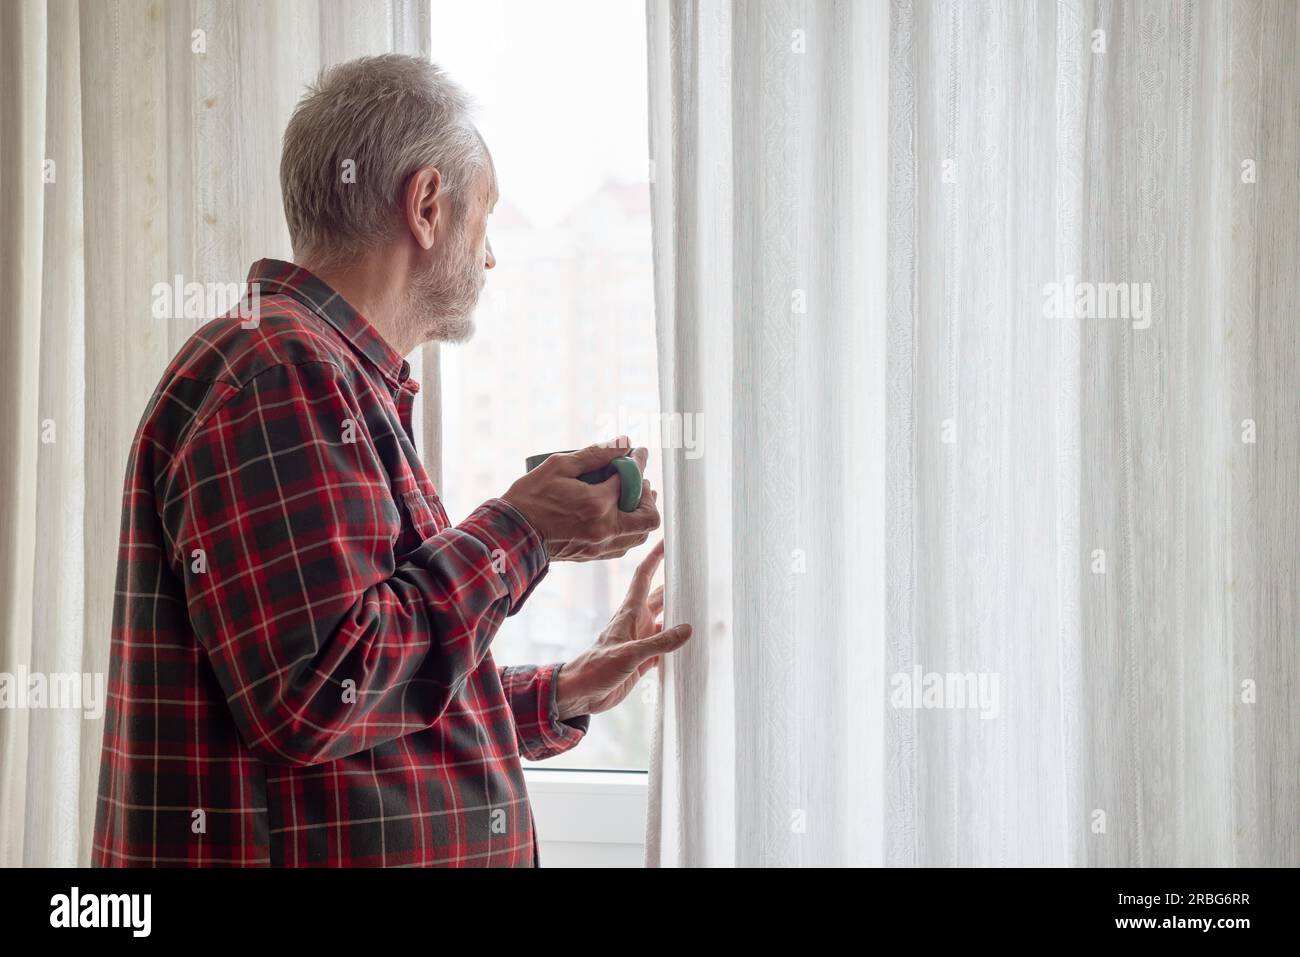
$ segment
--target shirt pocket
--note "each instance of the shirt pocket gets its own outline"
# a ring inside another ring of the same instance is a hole
[[[432,507],[421,490],[413,489],[401,494],[405,512],[405,523],[419,536],[420,542],[434,534],[439,530],[437,517]]]
[[[451,523],[442,505],[436,490],[431,482],[422,478],[419,482],[420,488],[424,495],[427,504],[434,514],[436,525],[436,531],[440,531],[448,527]]]
[[[393,496],[402,514],[402,528],[394,545],[395,555],[407,555],[450,524],[431,482],[418,475],[407,474],[396,479]]]

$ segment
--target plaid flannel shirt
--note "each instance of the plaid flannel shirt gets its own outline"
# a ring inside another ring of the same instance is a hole
[[[497,668],[488,647],[505,617],[517,611],[549,567],[545,543],[523,517],[502,499],[491,499],[452,527],[414,448],[411,413],[418,388],[402,358],[325,282],[292,264],[263,259],[249,273],[261,292],[256,322],[234,314],[207,324],[184,345],[154,392],[135,437],[125,484],[93,860],[98,866],[409,866],[432,865],[534,866],[539,862],[520,756],[541,759],[573,747],[586,733],[589,716],[559,722],[555,699],[558,665]]]

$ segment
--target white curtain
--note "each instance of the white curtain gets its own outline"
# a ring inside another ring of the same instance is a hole
[[[703,416],[703,456],[665,452],[668,620],[694,622],[697,637],[662,668],[648,835],[649,865],[1293,865],[1300,861],[1300,316],[1300,6],[1281,0],[1020,3],[821,0],[648,0],[657,308],[663,409]],[[1126,307],[1119,302],[1116,283],[1138,284]],[[1048,316],[1060,290],[1074,312]],[[1090,319],[1090,294],[1114,297]]]
[[[202,320],[152,319],[155,283],[243,281],[251,262],[263,257],[291,258],[278,187],[279,140],[293,105],[321,67],[360,55],[384,52],[428,53],[428,0],[194,0],[177,3],[51,0],[6,0],[0,4],[0,166],[5,170],[0,267],[6,348],[0,351],[0,388],[6,413],[0,417],[0,609],[0,672],[106,673],[123,476],[130,443],[150,393],[169,358]],[[86,864],[94,818],[102,724],[71,710],[0,709],[0,866]],[[424,397],[436,397],[436,352],[424,354]],[[434,433],[436,415],[425,416],[425,445]]]

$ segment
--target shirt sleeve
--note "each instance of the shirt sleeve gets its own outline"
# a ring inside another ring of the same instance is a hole
[[[263,762],[300,766],[335,760],[433,725],[486,655],[496,631],[546,573],[549,556],[541,536],[505,501],[490,499],[459,525],[446,528],[397,561],[394,550],[402,524],[387,473],[341,370],[327,361],[273,367],[252,379],[196,430],[167,471],[159,513],[172,550],[172,568],[184,578],[190,618],[247,746]]]
[[[557,700],[558,677],[563,662],[544,666],[505,666],[500,668],[501,681],[514,719],[519,749],[524,758],[536,761],[555,756],[572,748],[584,737],[589,727],[590,715],[583,715],[560,721]]]

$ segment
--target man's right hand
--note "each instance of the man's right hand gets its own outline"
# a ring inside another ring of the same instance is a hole
[[[553,455],[516,481],[502,498],[521,513],[546,541],[551,560],[578,562],[614,558],[643,543],[660,524],[656,492],[643,480],[641,503],[633,512],[622,512],[617,507],[621,482],[617,474],[597,485],[584,484],[577,476],[601,468],[617,457],[630,455],[644,474],[648,452],[643,447],[632,451],[626,436],[574,452]]]

